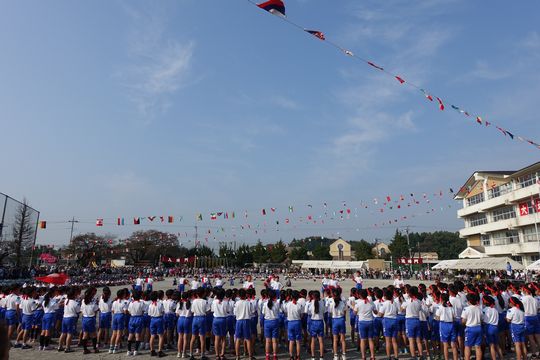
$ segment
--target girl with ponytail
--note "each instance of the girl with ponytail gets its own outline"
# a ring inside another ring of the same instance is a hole
[[[525,319],[524,306],[518,297],[512,296],[509,300],[509,309],[506,316],[507,321],[510,323],[510,328],[512,339],[515,345],[516,357],[517,360],[524,360],[527,358],[527,354],[525,338]]]
[[[265,340],[266,360],[270,360],[270,351],[273,350],[273,359],[277,360],[278,341],[280,329],[279,322],[280,306],[276,303],[277,295],[274,290],[269,290],[267,294],[267,301],[263,303],[261,312],[264,319],[263,333]]]
[[[456,316],[455,310],[450,302],[448,293],[441,293],[441,306],[437,310],[435,314],[435,319],[439,321],[440,340],[443,345],[444,360],[449,360],[449,343],[452,349],[453,360],[458,360],[458,353],[456,344],[457,334],[454,320]]]
[[[366,359],[366,345],[369,345],[370,353],[373,360],[375,352],[374,349],[373,334],[374,336],[373,314],[377,312],[372,302],[369,301],[368,297],[368,293],[366,289],[359,290],[359,299],[356,303],[354,311],[358,319],[358,326],[357,326],[359,334],[362,359]]]
[[[307,313],[311,320],[309,326],[309,330],[311,338],[311,351],[312,359],[315,359],[315,345],[318,338],[320,356],[321,360],[324,356],[324,321],[325,307],[319,291],[313,291],[311,300],[307,306]]]
[[[486,345],[489,347],[492,360],[497,359],[497,354],[501,359],[504,357],[501,349],[499,346],[499,328],[498,324],[499,320],[499,313],[496,308],[496,301],[493,297],[489,296],[484,296],[482,301],[484,306],[483,308],[482,321],[485,325],[484,330]]]

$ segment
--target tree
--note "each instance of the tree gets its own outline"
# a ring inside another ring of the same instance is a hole
[[[309,256],[306,248],[302,247],[296,247],[292,249],[289,256],[291,260],[305,260],[309,259]]]
[[[149,262],[153,264],[157,264],[161,255],[175,256],[179,255],[181,248],[178,243],[178,239],[176,235],[162,232],[155,230],[148,230],[146,231],[137,231],[123,241],[126,248],[126,255],[134,264],[142,262]]]
[[[351,247],[354,252],[355,252],[355,256],[357,260],[366,260],[370,258],[373,258],[372,248],[373,248],[372,244],[371,244],[364,240],[359,240],[361,241],[356,241],[352,243],[351,242]]]
[[[13,233],[13,246],[11,247],[16,267],[20,267],[22,263],[23,257],[27,257],[31,254],[34,243],[35,235],[35,223],[32,225],[32,210],[29,206],[25,198],[19,206],[14,216]]]
[[[75,259],[78,265],[85,267],[90,266],[92,262],[99,263],[109,251],[110,247],[109,241],[106,237],[97,235],[94,233],[78,234],[73,238],[69,246],[65,249],[65,253],[69,259]]]
[[[398,230],[396,230],[396,232],[390,244],[389,243],[389,248],[394,259],[396,258],[405,257],[409,257],[409,248],[407,242],[407,238]]]
[[[259,264],[266,263],[267,263],[270,258],[270,255],[267,249],[262,243],[259,239],[257,243],[251,250],[252,250],[253,258],[253,262],[255,262]]]
[[[315,260],[332,260],[332,257],[329,252],[329,246],[319,245],[312,250],[313,258]]]
[[[244,267],[246,264],[250,264],[253,263],[253,254],[250,247],[245,244],[241,244],[238,248],[236,252],[236,265],[240,267]]]
[[[284,262],[287,258],[287,250],[286,246],[282,240],[281,240],[274,244],[270,250],[270,259],[272,263],[280,263]]]

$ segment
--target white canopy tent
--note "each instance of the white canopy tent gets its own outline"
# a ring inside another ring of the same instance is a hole
[[[539,271],[540,269],[540,260],[538,260],[533,263],[527,266],[526,269],[532,271]]]
[[[487,258],[473,259],[461,259],[443,260],[436,265],[431,269],[438,270],[450,269],[453,270],[506,270],[508,261],[511,265],[513,270],[521,270],[525,268],[524,266],[510,258],[504,257],[485,257]]]

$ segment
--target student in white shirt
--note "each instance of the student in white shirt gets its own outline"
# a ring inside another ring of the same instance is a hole
[[[299,358],[300,356],[301,345],[300,342],[302,339],[302,326],[301,321],[304,310],[302,305],[299,301],[300,295],[298,291],[294,290],[291,295],[291,301],[287,304],[286,308],[287,320],[287,329],[289,344],[289,353],[291,358]],[[295,345],[296,347],[296,353],[295,350]]]
[[[133,301],[129,303],[128,308],[128,312],[130,316],[128,324],[128,347],[127,356],[134,356],[138,355],[141,339],[141,334],[143,329],[144,321],[143,316],[145,311],[146,305],[141,299],[141,292],[137,291],[134,291],[133,296]],[[132,352],[133,347],[133,343],[135,343],[135,348]]]
[[[96,331],[96,314],[99,310],[99,307],[94,300],[94,297],[97,292],[96,288],[92,287],[86,290],[84,296],[81,306],[82,320],[82,329],[83,335],[82,339],[84,350],[84,354],[89,354],[91,350],[88,350],[88,339],[91,339],[93,347],[95,353],[98,353]]]
[[[21,300],[19,294],[20,286],[16,284],[11,286],[11,288],[5,300],[5,304],[6,308],[5,317],[6,323],[8,327],[8,339],[11,339],[18,326],[19,320],[20,306]]]
[[[54,298],[55,291],[50,288],[43,298],[42,306],[44,311],[44,315],[42,321],[40,343],[40,350],[49,349],[50,343],[51,333],[54,328],[56,320],[56,310],[58,309],[59,305]]]
[[[14,347],[17,348],[29,349],[32,347],[27,344],[28,338],[33,326],[33,316],[34,312],[38,305],[37,301],[34,298],[34,291],[32,287],[27,287],[22,289],[22,299],[20,303],[20,308],[22,312],[22,318],[20,330],[17,337]]]
[[[129,295],[128,292],[123,289],[117,291],[117,296],[116,300],[112,304],[111,308],[112,316],[112,336],[111,334],[109,353],[115,354],[119,347],[120,346],[122,334],[125,328],[125,322],[127,311],[127,306],[125,301],[127,296]]]
[[[453,360],[458,360],[458,354],[456,342],[457,336],[455,329],[455,322],[456,312],[449,300],[449,295],[446,293],[441,293],[441,306],[436,310],[435,319],[439,321],[440,340],[443,345],[443,352],[445,360],[448,360],[449,356],[449,342],[452,349]]]
[[[75,302],[76,295],[76,291],[73,287],[67,290],[67,298],[64,303],[64,313],[62,323],[62,333],[59,339],[59,351],[64,351],[67,353],[72,352],[71,347],[71,340],[73,335],[75,334],[78,317],[80,310],[80,306],[76,300]]]
[[[246,278],[245,282],[243,284],[243,289],[247,289],[252,288],[254,289],[254,283],[251,275],[247,275]]]
[[[409,341],[410,353],[412,357],[416,357],[416,347],[418,350],[418,354],[423,357],[423,348],[422,343],[420,321],[419,317],[422,310],[422,303],[418,299],[418,288],[415,286],[410,287],[408,292],[409,298],[401,305],[401,309],[405,310],[406,328],[406,334]]]
[[[355,284],[355,288],[358,290],[361,290],[363,287],[363,279],[360,274],[360,271],[356,271],[353,277],[353,280]]]
[[[374,334],[374,316],[377,312],[372,302],[369,301],[367,289],[362,289],[358,291],[359,298],[356,302],[354,310],[358,323],[357,327],[360,340],[360,347],[362,358],[366,358],[366,345],[369,345],[370,354],[375,354],[375,350],[373,338]]]
[[[332,319],[332,324],[333,344],[334,360],[339,359],[339,352],[338,354],[339,343],[341,346],[341,359],[346,360],[346,344],[345,337],[346,331],[345,322],[346,306],[345,302],[341,298],[341,288],[334,288],[332,291],[332,300],[329,301],[329,308],[328,306],[329,315]]]
[[[324,356],[324,324],[325,304],[321,297],[320,292],[315,290],[311,294],[313,295],[311,299],[307,304],[306,312],[311,319],[309,328],[309,332],[311,337],[311,351],[312,359],[315,359],[315,348],[316,342],[318,339],[319,347],[319,352],[321,360]]]
[[[178,341],[177,348],[178,352],[177,357],[184,358],[189,344],[191,335],[192,329],[193,314],[191,310],[191,303],[190,299],[191,295],[191,292],[184,292],[181,296],[181,300],[177,303],[176,314],[178,317],[177,325]]]
[[[538,316],[538,304],[537,300],[532,296],[535,294],[535,290],[533,286],[526,284],[522,286],[522,294],[521,301],[524,307],[525,323],[527,337],[529,341],[531,348],[531,352],[538,358],[540,343],[540,322]]]
[[[251,340],[251,325],[250,321],[253,311],[251,302],[247,298],[247,294],[245,289],[240,289],[238,293],[240,298],[234,305],[234,314],[236,318],[235,339],[235,347],[236,357],[240,358],[240,346],[242,342],[244,343],[250,358],[252,357],[253,352]]]
[[[98,339],[98,344],[101,344],[109,339],[112,320],[112,304],[111,291],[109,287],[105,286],[102,291],[102,295],[99,299],[98,305],[100,314],[99,321],[99,327],[97,339]]]
[[[199,288],[194,293],[195,298],[191,304],[191,310],[193,313],[192,331],[192,335],[190,345],[190,353],[193,354],[193,348],[195,344],[196,337],[199,337],[200,342],[200,346],[201,356],[204,356],[205,352],[205,338],[207,330],[205,325],[207,324],[206,319],[207,313],[209,309],[209,304],[205,297],[206,292],[204,288]]]
[[[385,338],[386,350],[387,357],[391,359],[391,355],[392,349],[396,360],[398,357],[398,345],[397,341],[398,335],[398,330],[397,319],[398,309],[396,303],[394,302],[392,289],[387,289],[384,294],[384,300],[379,309],[377,315],[382,318],[383,334]]]
[[[225,345],[225,339],[227,328],[228,303],[224,301],[225,295],[225,291],[221,288],[217,288],[215,291],[215,297],[211,305],[211,312],[213,313],[212,332],[214,334],[215,338],[214,344],[216,356],[217,359],[224,357]]]
[[[469,304],[463,311],[461,315],[462,322],[465,326],[465,360],[469,360],[471,355],[471,350],[473,346],[475,349],[475,354],[477,359],[482,359],[482,351],[481,347],[482,343],[482,329],[481,325],[482,321],[482,312],[479,305],[480,300],[478,294],[467,294],[467,300]]]
[[[274,290],[270,289],[267,293],[267,299],[262,303],[261,312],[264,319],[263,332],[265,340],[265,346],[266,358],[270,359],[270,351],[273,350],[274,357],[277,357],[277,353],[279,334],[280,329],[279,326],[279,306],[277,294]]]
[[[493,297],[489,296],[483,296],[483,303],[484,305],[483,310],[482,321],[485,325],[484,331],[485,337],[486,345],[489,346],[491,357],[493,359],[497,359],[497,354],[501,359],[505,358],[499,345],[499,313],[496,308],[496,301]]]
[[[506,316],[507,321],[510,323],[511,336],[515,346],[516,356],[516,360],[523,360],[527,359],[527,353],[525,337],[526,330],[525,325],[525,319],[524,306],[522,302],[516,296],[512,296],[509,300],[509,309]]]
[[[148,314],[150,317],[150,334],[149,347],[151,352],[151,356],[155,356],[164,357],[165,353],[163,352],[164,338],[164,321],[163,317],[165,312],[163,302],[159,301],[158,297],[158,293],[154,291],[150,295],[150,303],[148,307]],[[156,354],[155,347],[154,343],[156,335],[158,338],[158,351]]]

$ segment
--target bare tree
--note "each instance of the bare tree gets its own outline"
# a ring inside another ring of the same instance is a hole
[[[31,252],[34,244],[35,229],[35,225],[32,221],[32,210],[29,206],[26,199],[22,199],[24,201],[20,204],[14,217],[13,230],[13,244],[12,253],[14,256],[16,267],[21,267],[22,259]]]

